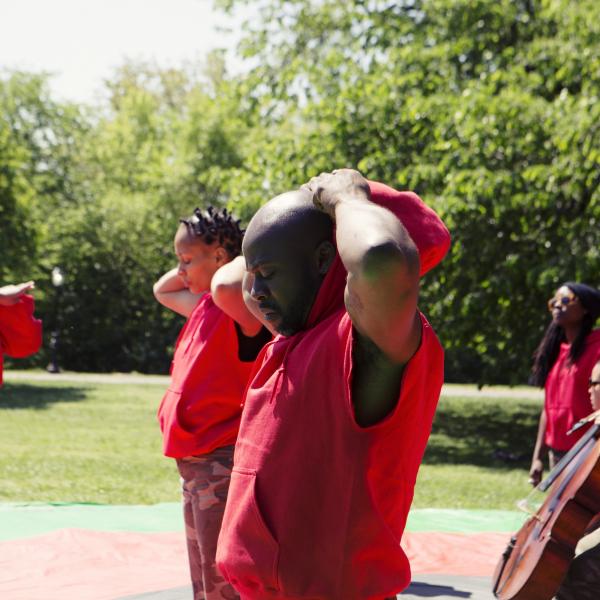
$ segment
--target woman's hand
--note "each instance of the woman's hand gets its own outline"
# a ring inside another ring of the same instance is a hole
[[[35,287],[34,281],[28,281],[28,282],[17,284],[11,284],[1,287],[0,288],[0,305],[7,306],[17,304],[22,296]]]
[[[528,482],[534,487],[535,487],[541,482],[544,468],[543,462],[539,459],[533,459],[529,473],[529,478]]]

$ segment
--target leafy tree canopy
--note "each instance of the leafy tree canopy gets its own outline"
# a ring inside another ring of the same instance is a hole
[[[0,77],[0,271],[3,279],[39,278],[40,310],[52,328],[57,296],[47,283],[51,266],[61,264],[69,278],[60,298],[65,343],[61,351],[68,367],[91,370],[165,370],[180,321],[157,305],[150,294],[153,281],[174,262],[170,243],[178,218],[207,203],[226,205],[247,221],[259,205],[277,193],[297,186],[319,172],[342,166],[356,167],[369,177],[402,189],[414,189],[445,218],[454,239],[449,257],[423,281],[421,305],[447,348],[448,380],[511,384],[526,381],[533,351],[548,321],[544,303],[561,281],[576,279],[600,286],[600,4],[593,0],[346,0],[218,0],[214,3],[226,12],[252,8],[238,52],[246,65],[241,75],[228,75],[221,51],[211,54],[203,64],[164,70],[151,64],[125,63],[107,83],[108,101],[94,108],[57,103],[48,95],[44,75],[13,73]]]

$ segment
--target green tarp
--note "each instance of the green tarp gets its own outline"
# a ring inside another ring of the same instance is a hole
[[[152,505],[103,505],[99,504],[41,503],[22,504],[6,503],[0,505],[0,541],[34,536],[65,528],[76,528],[103,531],[162,532],[183,530],[181,507],[178,503],[167,503]],[[525,518],[523,513],[508,511],[485,510],[415,509],[410,512],[407,527],[407,531],[418,532],[434,531],[464,533],[491,532],[511,532],[519,529]]]

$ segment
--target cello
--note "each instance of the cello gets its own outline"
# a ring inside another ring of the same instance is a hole
[[[584,435],[558,463],[545,479],[535,489],[548,494],[540,508],[528,518],[522,527],[512,538],[497,565],[492,581],[494,596],[501,600],[550,600],[557,592],[575,554],[576,545],[600,511],[600,425],[592,425]],[[578,423],[572,431],[584,425],[595,417],[595,412]]]

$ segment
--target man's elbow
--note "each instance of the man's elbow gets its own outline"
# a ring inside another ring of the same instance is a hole
[[[387,241],[373,245],[365,252],[362,262],[362,271],[367,280],[374,280],[389,276],[395,273],[402,273],[409,276],[418,276],[420,268],[420,262],[418,250],[411,239],[408,243],[399,244],[393,241]]]

